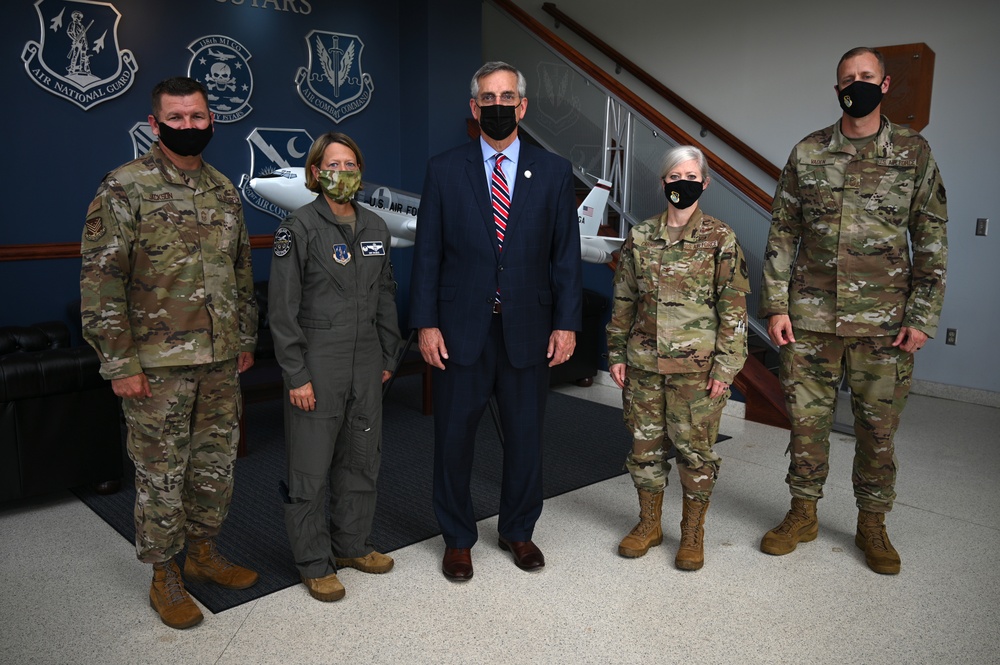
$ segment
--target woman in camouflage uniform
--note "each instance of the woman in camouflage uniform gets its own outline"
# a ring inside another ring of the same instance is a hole
[[[639,557],[662,542],[661,515],[663,493],[670,468],[666,453],[673,444],[684,495],[680,545],[674,564],[682,570],[697,570],[703,566],[704,519],[721,460],[713,451],[723,408],[730,394],[729,386],[746,361],[746,295],[750,288],[743,253],[730,226],[701,212],[696,201],[709,183],[706,160],[700,149],[683,145],[667,152],[661,177],[668,203],[666,211],[633,227],[623,247],[615,277],[613,313],[607,328],[610,376],[623,390],[624,419],[633,436],[633,449],[625,461],[639,494],[640,522],[618,545],[621,556]]]

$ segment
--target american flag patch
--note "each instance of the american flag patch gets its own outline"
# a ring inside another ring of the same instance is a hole
[[[582,205],[582,214],[585,216],[592,217],[594,212],[594,210],[592,207],[584,205],[583,207]]]

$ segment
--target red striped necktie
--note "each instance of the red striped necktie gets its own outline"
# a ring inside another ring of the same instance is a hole
[[[502,253],[510,205],[510,194],[507,180],[501,168],[501,164],[507,157],[501,153],[496,153],[495,158],[495,165],[492,172],[491,185],[491,196],[494,219],[499,249]],[[500,302],[499,288],[496,295],[496,303]]]
[[[502,251],[510,204],[510,193],[506,178],[501,168],[501,164],[507,157],[499,152],[495,157],[495,165],[492,172],[491,185],[491,196],[498,243],[501,251]]]

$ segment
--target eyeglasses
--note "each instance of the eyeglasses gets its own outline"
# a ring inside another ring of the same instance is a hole
[[[519,98],[516,92],[502,92],[499,97],[500,102],[504,105],[513,105],[518,102]],[[487,92],[479,95],[478,98],[480,105],[492,105],[497,103],[497,95],[493,93]]]

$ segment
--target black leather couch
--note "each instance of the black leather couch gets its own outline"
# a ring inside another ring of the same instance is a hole
[[[99,358],[89,346],[70,346],[69,328],[61,322],[49,322],[23,327],[0,327],[0,502],[93,483],[106,492],[117,490],[123,473],[122,433],[119,403],[108,382],[99,375]]]

